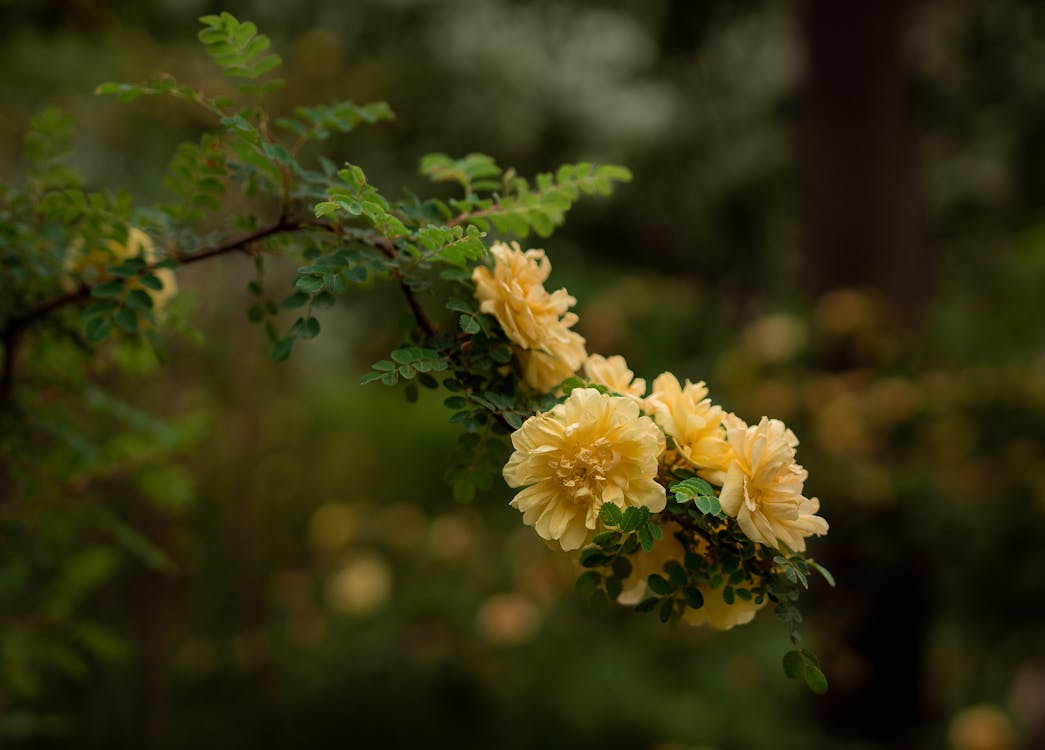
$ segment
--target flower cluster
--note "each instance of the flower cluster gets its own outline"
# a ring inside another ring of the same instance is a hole
[[[607,594],[621,603],[643,607],[651,595],[665,597],[665,612],[676,612],[672,592],[679,591],[677,613],[688,623],[726,629],[750,621],[767,600],[779,601],[768,580],[781,575],[806,548],[806,537],[827,533],[828,523],[818,515],[819,501],[803,495],[807,473],[796,461],[797,438],[781,421],[764,417],[752,427],[712,402],[704,382],[681,382],[671,372],[657,376],[648,395],[646,381],[635,377],[622,356],[586,355],[583,339],[570,329],[578,317],[567,310],[576,301],[562,289],[550,294],[543,287],[551,268],[543,250],[523,250],[514,245],[494,244],[492,270],[481,266],[472,275],[482,311],[493,315],[516,350],[522,379],[534,389],[560,398],[555,406],[526,420],[510,437],[514,450],[503,472],[507,485],[520,490],[511,503],[542,538],[568,551],[588,547],[581,559],[588,566],[612,567]],[[685,502],[703,491],[701,510]],[[671,492],[688,478],[687,491]],[[632,542],[626,532],[644,529]]]

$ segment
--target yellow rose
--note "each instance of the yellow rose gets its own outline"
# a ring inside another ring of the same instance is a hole
[[[802,493],[807,473],[795,460],[796,437],[781,421],[764,417],[757,426],[750,426],[734,415],[728,415],[725,420],[727,440],[731,449],[731,456],[720,495],[721,506],[728,515],[735,517],[744,533],[753,541],[777,548],[782,541],[795,551],[805,551],[805,537],[813,534],[822,535],[828,532],[827,520],[814,514],[820,509],[817,498],[805,498]]]
[[[592,383],[604,386],[610,390],[623,396],[641,400],[645,393],[647,382],[643,379],[634,377],[634,373],[629,369],[625,360],[621,355],[615,355],[608,358],[598,355],[590,355],[584,365],[584,371],[588,380]]]
[[[573,375],[586,359],[585,339],[570,329],[579,319],[568,309],[577,301],[562,288],[550,294],[543,285],[552,269],[542,249],[523,250],[514,242],[509,245],[496,242],[490,249],[495,261],[492,269],[478,266],[473,273],[480,310],[495,317],[514,346],[522,368],[524,382],[540,391],[549,391],[565,379]]]
[[[514,451],[503,471],[506,482],[512,488],[525,487],[510,503],[522,512],[525,525],[533,526],[543,539],[558,541],[563,550],[577,550],[589,540],[597,526],[599,509],[604,502],[612,502],[620,507],[643,506],[654,512],[662,511],[666,503],[665,489],[656,480],[659,459],[665,445],[663,433],[650,418],[641,415],[637,404],[627,399],[602,394],[594,389],[575,389],[566,400],[549,411],[530,418],[512,436]]]
[[[656,420],[668,435],[673,438],[680,454],[705,478],[720,484],[730,455],[722,425],[724,413],[721,407],[712,404],[708,397],[708,390],[703,382],[693,383],[687,380],[683,387],[672,373],[663,373],[654,380],[652,392],[645,402],[648,411],[652,411]]]

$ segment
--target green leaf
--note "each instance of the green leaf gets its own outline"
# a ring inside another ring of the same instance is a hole
[[[726,585],[722,591],[722,597],[724,602],[728,605],[733,605],[735,602],[735,592],[732,586]]]
[[[630,560],[627,557],[621,556],[615,559],[612,564],[612,569],[615,575],[621,579],[625,579],[629,577],[633,571],[633,566]]]
[[[659,614],[659,618],[662,623],[666,623],[669,622],[672,616],[674,608],[674,602],[670,599],[665,599],[660,606]]]
[[[303,292],[295,292],[287,297],[282,301],[281,306],[286,309],[296,309],[305,306],[310,301],[310,296]]]
[[[622,512],[619,506],[611,502],[604,502],[599,509],[599,517],[603,524],[609,527],[615,527],[620,526],[623,518]]]
[[[124,282],[117,280],[111,280],[98,284],[91,289],[91,296],[97,298],[113,298],[120,297],[123,293],[125,289]]]
[[[300,291],[309,294],[316,293],[323,289],[323,283],[322,279],[314,276],[300,276],[295,282],[295,288]]]
[[[163,288],[163,282],[159,277],[152,273],[147,273],[140,277],[139,282],[145,287],[153,291],[161,291]]]
[[[616,600],[623,590],[623,581],[618,577],[614,576],[606,579],[605,583],[607,596],[612,600]]]
[[[643,526],[637,530],[637,537],[644,552],[649,552],[653,549],[654,541],[649,526]]]
[[[680,587],[686,584],[688,577],[683,567],[678,561],[670,560],[664,566],[664,570],[668,573],[668,577],[671,583],[676,587]]]
[[[662,596],[670,594],[676,588],[665,578],[658,574],[652,574],[648,576],[647,582],[650,590],[657,594]]]
[[[622,531],[630,532],[635,531],[645,522],[648,515],[648,511],[645,507],[629,506],[623,513],[621,521],[619,525]]]
[[[592,540],[594,544],[604,549],[616,545],[620,541],[622,534],[617,531],[607,531],[595,535]]]
[[[596,571],[586,571],[577,578],[576,584],[576,588],[579,593],[586,598],[591,596],[600,586],[602,579],[601,574]]]
[[[684,589],[685,600],[688,606],[693,609],[700,609],[704,604],[704,598],[702,593],[697,587],[688,587]]]
[[[607,564],[611,559],[598,548],[590,547],[581,551],[580,558],[581,565],[585,567],[599,567]]]
[[[320,322],[314,317],[310,316],[304,320],[300,333],[303,338],[314,338],[320,333]]]
[[[801,653],[797,650],[791,650],[784,654],[782,662],[784,671],[788,678],[799,679],[803,674],[805,661]]]
[[[813,561],[809,561],[809,565],[819,572],[833,589],[836,585],[835,579],[828,569]]]
[[[134,310],[124,307],[119,309],[114,313],[113,320],[119,328],[121,328],[125,333],[133,335],[138,332],[138,317]]]
[[[459,324],[462,331],[471,335],[478,334],[481,329],[479,323],[473,315],[467,314],[461,314],[459,318]]]
[[[105,340],[110,334],[112,329],[112,325],[108,317],[96,317],[87,321],[85,328],[85,334],[89,342],[96,344]]]
[[[130,308],[136,311],[143,313],[153,309],[153,302],[151,296],[143,290],[139,289],[133,289],[128,294],[125,300],[125,304]]]
[[[294,339],[290,338],[280,338],[274,345],[270,355],[275,362],[284,361],[289,357],[293,347]]]
[[[826,693],[828,689],[828,683],[825,675],[816,665],[807,661],[804,664],[802,675],[806,684],[811,691],[818,695],[822,695]]]
[[[652,597],[644,600],[634,607],[634,611],[643,613],[647,613],[653,611],[660,600],[657,598]]]

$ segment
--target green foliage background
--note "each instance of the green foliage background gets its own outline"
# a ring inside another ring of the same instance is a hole
[[[956,747],[954,716],[984,702],[1005,714],[1017,746],[1035,747],[1045,713],[1045,467],[1045,278],[1042,11],[1030,3],[923,2],[914,18],[912,75],[926,241],[936,255],[931,281],[916,300],[897,300],[884,288],[812,293],[807,283],[794,114],[802,78],[802,41],[789,3],[372,2],[351,3],[6,3],[0,6],[0,177],[13,180],[26,169],[17,146],[36,112],[57,104],[77,121],[74,161],[93,186],[126,188],[146,200],[167,199],[162,172],[176,143],[199,138],[206,114],[182,102],[153,98],[130,105],[91,93],[102,80],[139,80],[160,69],[199,85],[221,85],[195,39],[198,15],[225,9],[258,22],[285,59],[287,87],[276,96],[282,112],[328,100],[389,101],[396,121],[333,136],[309,153],[360,163],[375,184],[419,188],[421,154],[485,152],[527,174],[582,160],[628,164],[635,181],[608,201],[583,202],[545,247],[554,265],[552,282],[574,293],[590,351],[623,354],[648,379],[665,369],[706,381],[719,402],[751,421],[765,413],[786,420],[803,441],[799,454],[833,531],[812,547],[839,579],[838,590],[813,589],[806,628],[833,686],[825,698],[810,697],[779,675],[786,638],[768,615],[727,634],[667,627],[623,609],[593,615],[572,589],[578,569],[523,528],[498,480],[468,503],[455,502],[443,480],[458,432],[436,397],[407,406],[401,393],[357,381],[399,343],[406,313],[395,289],[374,286],[325,312],[322,335],[275,366],[263,334],[247,320],[253,267],[234,256],[186,268],[163,352],[113,345],[83,380],[86,397],[73,405],[56,396],[34,414],[55,436],[33,456],[13,456],[15,468],[30,467],[39,492],[0,499],[0,741],[6,747],[307,747],[427,744],[438,747]],[[56,345],[40,351],[38,366],[60,372],[79,355]],[[86,439],[62,428],[83,421],[93,429]],[[271,271],[293,284],[292,267]]]

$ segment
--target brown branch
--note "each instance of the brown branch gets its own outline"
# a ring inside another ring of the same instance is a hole
[[[43,320],[61,308],[89,299],[92,287],[82,283],[78,288],[42,303],[26,312],[7,319],[0,331],[0,342],[3,346],[3,366],[0,372],[0,404],[10,403],[13,394],[15,362],[19,345],[26,330],[34,324]],[[220,245],[192,253],[179,255],[175,259],[181,265],[186,265],[236,251],[245,251],[252,244],[273,235],[309,228],[318,228],[317,223],[309,220],[299,221],[281,217],[277,223],[230,240]],[[158,270],[159,262],[142,268],[142,273]]]
[[[394,271],[398,284],[419,327],[427,339],[436,335],[437,327],[430,320],[422,307],[413,290],[406,282],[401,270],[397,267]],[[375,241],[374,246],[389,258],[396,261],[398,257],[393,244],[383,238]]]

